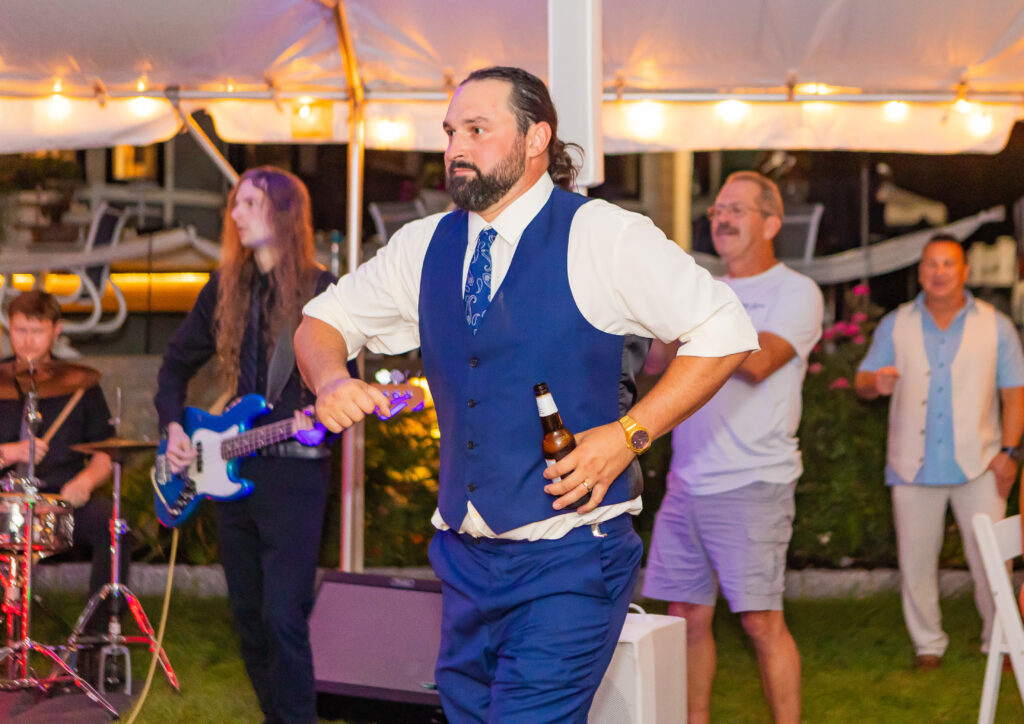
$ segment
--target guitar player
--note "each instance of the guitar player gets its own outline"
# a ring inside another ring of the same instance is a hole
[[[296,176],[270,166],[247,170],[229,196],[223,224],[221,264],[200,293],[194,307],[173,336],[160,369],[155,403],[162,431],[166,430],[166,457],[174,474],[183,470],[196,455],[181,424],[188,381],[211,357],[216,359],[221,384],[236,395],[254,393],[264,396],[274,406],[257,424],[289,418],[315,400],[302,383],[295,367],[292,339],[303,304],[333,282],[335,277],[314,263],[311,209],[307,188]],[[289,440],[261,449],[256,456],[240,459],[239,474],[254,483],[252,494],[242,499],[215,503],[221,551],[231,608],[245,666],[266,722],[316,722],[314,681],[308,622],[314,595],[314,580],[329,480],[329,449],[324,445],[309,447]]]

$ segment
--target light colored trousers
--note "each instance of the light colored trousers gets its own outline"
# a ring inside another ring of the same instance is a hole
[[[982,648],[987,649],[993,619],[994,605],[971,522],[974,513],[987,513],[995,522],[1005,517],[1006,501],[997,494],[994,473],[989,471],[962,485],[936,486],[911,484],[891,486],[897,542],[904,618],[917,655],[943,655],[948,644],[948,637],[942,629],[939,603],[938,562],[944,535],[946,505],[951,505],[962,538],[965,555],[974,583],[975,602],[983,623]]]

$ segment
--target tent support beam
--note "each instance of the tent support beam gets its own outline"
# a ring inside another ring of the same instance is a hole
[[[176,94],[168,92],[167,97],[173,106],[185,128],[204,152],[227,179],[232,187],[238,184],[239,174],[232,166],[190,113],[183,112],[180,106],[180,101]]]
[[[348,88],[349,112],[349,136],[347,166],[347,271],[351,273],[357,269],[361,261],[362,217],[365,146],[365,96],[355,56],[354,46],[346,17],[343,0],[338,0],[334,6],[334,22]],[[342,571],[359,572],[363,571],[364,551],[364,424],[360,423],[347,429],[343,436],[340,552],[339,566]],[[358,360],[360,374],[364,374],[362,353]]]

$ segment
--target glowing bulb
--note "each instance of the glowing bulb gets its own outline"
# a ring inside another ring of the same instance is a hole
[[[635,134],[640,138],[651,139],[661,134],[665,125],[664,108],[661,104],[651,101],[642,101],[636,103],[632,103],[627,106],[627,116],[629,125]]]
[[[134,98],[129,101],[129,108],[131,113],[137,117],[142,118],[146,118],[153,115],[156,111],[158,105],[156,100],[149,98],[140,96]]]
[[[975,113],[970,116],[968,120],[968,128],[971,133],[976,136],[981,137],[987,136],[993,129],[994,125],[994,121],[991,115],[986,113]]]
[[[886,121],[893,123],[897,123],[905,121],[909,114],[909,107],[907,103],[902,101],[890,101],[883,106],[883,116]]]
[[[145,79],[140,79],[137,83],[136,87],[138,92],[140,93],[144,92],[146,88],[146,84],[144,80]]]
[[[298,114],[302,119],[308,119],[311,113],[311,108],[309,104],[304,104],[299,107]]]
[[[56,93],[50,97],[47,111],[49,116],[54,120],[62,121],[68,118],[71,113],[71,102],[62,95]]]
[[[388,119],[380,119],[374,125],[374,137],[381,143],[386,145],[395,143],[399,141],[407,135],[408,129],[405,123]]]
[[[53,87],[53,94],[60,94],[62,91],[62,82],[60,78],[56,78],[54,82]]]
[[[729,99],[719,103],[716,110],[718,116],[724,121],[728,123],[735,123],[743,119],[749,112],[749,107],[747,103],[734,99]]]
[[[963,98],[959,98],[954,102],[953,107],[958,113],[965,115],[969,114],[972,109],[971,103],[967,101]]]
[[[232,94],[235,90],[235,86],[233,82],[229,79],[226,84],[225,87],[227,92]]]

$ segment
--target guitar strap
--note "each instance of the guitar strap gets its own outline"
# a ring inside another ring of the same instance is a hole
[[[288,380],[295,365],[295,354],[293,340],[298,324],[298,318],[293,316],[284,323],[280,331],[268,366],[266,394],[265,398],[272,405],[276,404]]]
[[[276,404],[295,366],[294,335],[297,329],[301,315],[301,310],[298,315],[293,315],[283,324],[278,336],[268,367],[265,399],[272,405]],[[315,274],[308,285],[307,298],[313,297],[316,289],[316,278]]]

